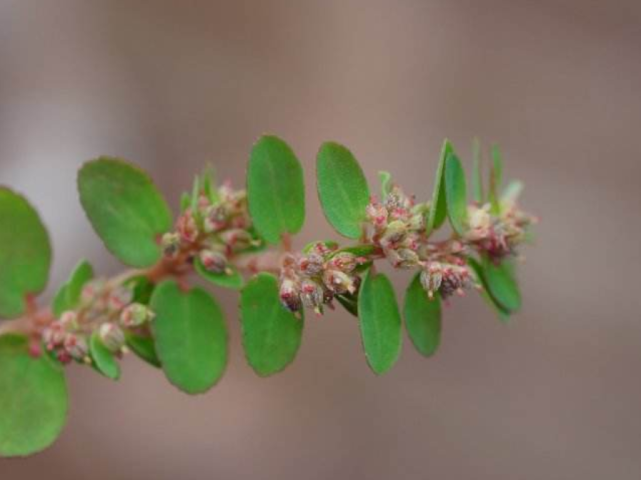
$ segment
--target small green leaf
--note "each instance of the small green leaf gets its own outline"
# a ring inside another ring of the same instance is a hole
[[[338,302],[351,314],[356,317],[358,317],[358,296],[353,294],[345,294],[343,295],[336,295],[335,297]]]
[[[78,173],[78,187],[82,205],[94,229],[109,250],[125,264],[136,267],[149,267],[161,258],[161,249],[158,243],[158,237],[170,229],[172,221],[171,213],[165,201],[147,174],[136,166],[118,159],[102,157],[85,164]]]
[[[129,347],[137,356],[151,365],[160,368],[161,364],[160,359],[158,358],[153,338],[148,336],[139,335],[129,331],[125,331],[126,342]]]
[[[36,295],[42,292],[47,284],[52,256],[49,238],[46,230],[42,223],[38,214],[24,197],[4,187],[0,188],[0,318],[14,318],[23,314],[26,309],[26,297],[30,295]]]
[[[473,258],[469,258],[468,263],[472,268],[476,277],[477,281],[481,284],[482,288],[480,291],[481,296],[486,302],[496,313],[502,323],[508,323],[510,316],[510,312],[506,310],[490,295],[482,265]]]
[[[356,239],[362,235],[362,230],[366,215],[366,208],[370,200],[370,195],[367,181],[359,164],[351,152],[343,146],[333,142],[327,142],[322,145],[318,153],[316,167],[318,196],[325,215],[327,219],[337,232],[346,237]]]
[[[379,179],[381,186],[381,195],[383,200],[385,200],[389,194],[392,188],[391,179],[392,178],[390,173],[386,171],[379,171]]]
[[[195,269],[199,276],[212,284],[222,287],[236,290],[240,290],[244,285],[244,279],[238,270],[233,266],[229,266],[230,273],[216,273],[208,271],[204,266],[199,258],[197,258],[194,263]]]
[[[510,208],[516,203],[519,197],[523,190],[524,186],[522,182],[517,180],[512,180],[514,181],[509,182],[502,194],[500,200],[502,210]]]
[[[130,278],[123,283],[123,285],[131,289],[132,293],[132,303],[137,303],[145,305],[148,305],[156,285],[145,275],[138,275]]]
[[[94,277],[93,269],[90,263],[83,259],[74,269],[66,283],[61,286],[53,301],[53,313],[57,318],[65,311],[75,309],[79,304],[83,287],[88,282]]]
[[[279,298],[279,291],[277,279],[273,275],[265,273],[260,273],[249,281],[241,293],[240,305],[241,315],[242,339],[246,357],[250,365],[259,376],[265,377],[281,371],[294,360],[300,346],[304,323],[303,319],[297,319],[294,314],[281,305]]]
[[[165,373],[170,382],[183,391],[190,394],[203,393],[215,385],[222,376],[226,367],[228,352],[228,335],[221,308],[208,292],[200,288],[195,288],[187,292],[182,291],[174,280],[168,280],[157,286],[152,296],[151,307],[156,316],[152,323],[152,330],[155,340],[157,353]]]
[[[501,152],[498,146],[494,145],[491,150],[492,162],[490,177],[489,199],[491,204],[491,213],[498,215],[500,212],[499,192],[501,188],[502,180],[503,164]]]
[[[46,353],[37,358],[32,358],[28,352],[28,338],[14,334],[4,334],[0,340],[0,456],[8,457],[29,455],[40,451],[47,447],[59,436],[66,421],[68,406],[68,397],[64,373],[59,363],[52,361]]]
[[[473,199],[478,205],[482,205],[484,202],[484,198],[482,174],[481,155],[481,148],[479,138],[474,138],[472,147],[473,159],[472,181]]]
[[[505,310],[513,313],[519,310],[521,306],[521,295],[516,281],[513,274],[512,266],[509,262],[505,260],[498,265],[486,257],[483,262],[484,276],[489,293],[497,302]]]
[[[121,372],[120,366],[116,359],[114,354],[106,347],[100,338],[98,332],[95,332],[91,335],[89,345],[90,355],[93,361],[93,365],[95,369],[106,377],[113,380],[119,380]]]
[[[465,174],[460,161],[456,155],[451,154],[447,157],[445,171],[445,185],[447,212],[453,229],[460,235],[464,235],[468,228],[467,193]]]
[[[404,314],[406,326],[409,336],[416,349],[424,356],[429,357],[435,353],[440,343],[441,335],[441,299],[437,293],[433,299],[429,298],[420,281],[420,272],[414,278],[408,287],[405,295],[404,308]]]
[[[389,279],[383,274],[376,274],[369,270],[365,276],[359,293],[358,308],[362,341],[369,366],[378,376],[386,372],[396,363],[400,354],[402,344],[401,327],[401,319],[393,287]]]
[[[445,189],[443,185],[444,181],[445,167],[446,159],[449,155],[455,153],[452,144],[446,139],[442,146],[440,157],[434,182],[434,187],[429,209],[427,214],[426,229],[427,236],[434,230],[440,227],[447,217],[446,197]]]
[[[290,147],[280,138],[273,136],[262,136],[254,146],[251,153],[247,171],[247,190],[249,211],[256,229],[261,236],[268,242],[272,244],[280,243],[282,234],[290,233],[294,234],[300,231],[303,225],[305,217],[305,195],[303,171],[299,161]]]

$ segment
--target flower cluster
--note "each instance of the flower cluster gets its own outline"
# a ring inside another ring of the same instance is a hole
[[[262,245],[261,241],[253,231],[247,207],[247,198],[245,190],[234,190],[229,182],[225,182],[215,191],[206,177],[204,176],[197,180],[198,185],[191,197],[187,197],[182,213],[178,219],[175,232],[164,234],[162,241],[165,256],[172,258],[185,251],[191,255],[196,254],[206,269],[214,273],[230,273],[229,262],[234,255]]]
[[[154,313],[146,306],[139,303],[133,302],[133,291],[131,287],[123,285],[111,288],[106,281],[101,279],[89,282],[83,288],[79,305],[76,309],[63,312],[58,319],[50,323],[43,332],[42,337],[45,348],[52,353],[65,365],[73,360],[86,363],[91,363],[89,352],[89,339],[96,331],[102,343],[112,352],[118,354],[126,353],[124,329],[131,329],[143,326],[154,318]]]
[[[400,187],[394,185],[381,203],[374,196],[366,210],[368,225],[366,236],[369,242],[378,247],[394,268],[412,268],[420,265],[419,248],[421,241],[421,237],[425,229],[425,214],[427,207],[425,203],[416,204],[414,198],[406,195]]]
[[[536,218],[520,210],[517,203],[508,205],[497,215],[490,215],[491,204],[480,206],[472,205],[468,207],[469,223],[469,229],[464,239],[478,251],[486,254],[496,262],[510,255],[517,255],[516,247],[526,240],[529,227],[536,222]]]
[[[358,267],[367,263],[367,259],[346,251],[339,251],[336,244],[319,242],[310,246],[305,253],[298,256],[288,254],[283,258],[280,279],[280,296],[281,302],[289,311],[298,312],[304,307],[312,309],[319,315],[323,313],[324,304],[333,309],[332,301],[336,295],[351,295],[356,292],[360,284],[360,278],[357,273]]]

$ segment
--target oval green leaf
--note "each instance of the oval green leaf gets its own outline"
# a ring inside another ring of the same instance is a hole
[[[469,258],[468,262],[474,273],[477,280],[482,287],[480,291],[481,296],[486,302],[495,312],[501,322],[508,323],[510,318],[510,312],[506,310],[490,295],[482,265],[474,258]]]
[[[0,188],[0,318],[14,318],[23,314],[26,309],[26,296],[35,295],[43,291],[47,284],[52,256],[49,238],[46,230],[42,223],[38,214],[24,197],[4,187]]]
[[[222,376],[226,366],[228,354],[228,335],[221,308],[208,292],[200,288],[195,288],[187,292],[182,291],[174,280],[168,280],[157,286],[151,299],[151,307],[156,316],[152,322],[152,330],[156,346],[156,350],[166,376],[172,384],[188,394],[196,394],[205,392],[215,385]]]
[[[241,315],[242,339],[246,357],[249,364],[258,375],[262,377],[268,376],[281,371],[294,360],[301,343],[304,320],[296,318],[294,314],[281,305],[279,298],[279,291],[277,279],[273,275],[265,273],[260,273],[249,281],[241,293],[240,305]]]
[[[515,278],[512,266],[508,261],[504,261],[497,265],[486,257],[483,262],[483,268],[484,276],[487,287],[489,293],[504,310],[513,313],[519,310],[521,306],[521,295]]]
[[[290,147],[281,139],[275,136],[262,136],[252,149],[247,171],[247,191],[249,211],[257,232],[268,242],[274,244],[279,243],[283,234],[289,233],[294,234],[300,231],[303,225],[305,217],[305,195],[303,171],[299,161]]]
[[[196,271],[201,278],[215,285],[222,287],[236,290],[240,290],[244,284],[244,279],[238,270],[233,266],[229,266],[230,272],[228,273],[216,273],[208,271],[204,266],[200,258],[196,258],[194,265]]]
[[[100,338],[98,332],[94,332],[91,336],[89,344],[90,355],[93,361],[93,365],[95,369],[106,377],[117,381],[120,377],[121,371],[120,366],[116,359],[115,355],[106,347]]]
[[[81,203],[96,233],[100,236],[107,248],[111,252],[125,264],[136,267],[149,267],[161,258],[161,249],[156,239],[171,228],[172,220],[171,213],[164,199],[146,173],[134,165],[118,159],[102,157],[85,164],[78,173],[78,187]]]
[[[362,235],[362,230],[366,215],[366,208],[370,200],[370,195],[367,181],[359,164],[353,155],[345,146],[332,142],[327,142],[322,145],[318,153],[316,167],[318,196],[325,215],[327,219],[337,232],[346,237],[356,239]]]
[[[464,235],[468,228],[467,197],[467,190],[465,174],[460,161],[456,155],[451,154],[447,157],[445,169],[445,185],[447,212],[453,229],[460,235]]]
[[[440,343],[441,335],[441,300],[438,294],[430,300],[420,281],[420,274],[417,274],[408,287],[406,291],[404,303],[404,314],[406,327],[410,338],[416,349],[424,356],[429,357],[435,353]]]
[[[153,338],[148,336],[139,335],[129,331],[125,331],[126,342],[129,347],[137,356],[151,365],[160,368],[161,364],[157,354]]]
[[[447,213],[445,191],[443,185],[444,181],[445,165],[446,159],[449,155],[454,153],[453,147],[449,140],[445,139],[441,149],[440,157],[435,178],[430,207],[427,213],[426,230],[426,234],[430,234],[435,229],[439,228],[445,220]]]
[[[42,450],[47,447],[59,436],[66,421],[68,406],[68,394],[63,369],[57,362],[52,361],[46,353],[37,358],[32,358],[28,352],[28,339],[22,335],[7,334],[0,337],[0,456],[8,457],[29,455]]]
[[[395,294],[392,284],[385,274],[376,274],[369,270],[364,277],[358,298],[358,310],[362,340],[368,364],[375,374],[380,375],[385,373],[395,364],[399,357],[402,345],[401,326],[401,319]]]
[[[94,277],[94,272],[90,263],[83,259],[75,268],[71,274],[67,282],[61,286],[53,301],[53,312],[56,317],[60,316],[64,311],[74,309],[78,306],[84,285]]]

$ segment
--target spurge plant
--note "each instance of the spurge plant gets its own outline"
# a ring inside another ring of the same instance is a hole
[[[433,356],[441,340],[441,305],[471,289],[478,290],[504,322],[520,308],[521,298],[513,275],[518,246],[528,240],[534,218],[520,210],[516,201],[522,186],[515,181],[502,190],[502,164],[499,150],[494,146],[488,185],[483,184],[479,146],[475,143],[471,203],[462,164],[448,140],[443,145],[431,197],[423,203],[406,194],[387,172],[380,172],[380,196],[371,195],[365,176],[350,150],[336,143],[323,143],[317,157],[317,192],[327,220],[349,243],[343,244],[330,240],[312,242],[297,252],[292,249],[292,236],[302,229],[305,216],[305,193],[302,166],[290,147],[278,137],[264,136],[253,146],[247,170],[246,189],[234,189],[230,183],[216,184],[211,167],[196,177],[191,192],[182,195],[180,213],[174,222],[168,205],[147,174],[128,162],[105,156],[85,163],[78,173],[79,200],[94,229],[110,252],[131,269],[113,278],[97,277],[89,261],[81,261],[56,293],[50,306],[39,306],[37,296],[46,288],[52,257],[50,241],[38,214],[22,195],[0,186],[0,318],[11,319],[0,326],[0,456],[20,456],[37,452],[50,445],[63,429],[69,404],[64,369],[71,364],[85,365],[116,381],[121,373],[119,360],[130,351],[163,373],[174,386],[191,395],[207,391],[221,379],[228,359],[228,333],[221,309],[211,293],[190,283],[193,274],[214,285],[240,292],[240,316],[243,346],[248,363],[259,376],[275,375],[293,361],[299,349],[307,311],[319,316],[339,306],[358,318],[366,360],[375,374],[386,373],[398,359],[402,343],[402,316],[412,343],[423,356]],[[376,268],[379,261],[412,274],[400,310],[389,278]],[[451,233],[435,239],[436,233],[449,219]]]

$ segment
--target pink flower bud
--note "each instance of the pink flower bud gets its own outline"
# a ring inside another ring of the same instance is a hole
[[[322,306],[324,299],[324,294],[322,286],[311,280],[304,280],[301,285],[301,292],[300,296],[303,306],[313,309],[318,314],[322,314]]]
[[[299,311],[301,309],[302,305],[299,288],[296,282],[288,278],[283,278],[281,282],[279,293],[281,303],[289,310],[293,312]]]
[[[360,263],[357,256],[349,252],[340,252],[332,257],[329,263],[330,267],[341,271],[345,273],[351,273]]]
[[[196,241],[198,237],[199,233],[197,224],[190,210],[188,208],[179,218],[177,224],[177,229],[181,239],[186,243],[192,243]]]
[[[207,249],[201,251],[199,255],[201,261],[206,270],[213,273],[225,273],[228,266],[228,262],[226,256],[220,252],[212,250]]]
[[[388,212],[386,208],[379,203],[373,202],[366,207],[366,213],[367,217],[377,231],[381,231],[387,225],[388,217]]]
[[[438,262],[429,262],[422,271],[420,275],[420,282],[430,298],[432,298],[435,292],[439,290],[443,279],[443,266]]]
[[[67,334],[64,343],[64,350],[74,359],[80,361],[84,361],[88,354],[88,345],[86,339],[82,336],[74,334]]]
[[[63,330],[68,331],[78,330],[77,313],[74,311],[64,311],[60,317],[59,322]]]
[[[113,323],[105,323],[100,326],[99,331],[99,336],[104,345],[111,351],[115,353],[121,350],[125,343],[125,337],[123,332],[119,326]]]
[[[407,232],[407,227],[405,223],[401,221],[397,220],[390,223],[386,228],[380,240],[380,243],[383,248],[391,248],[396,244],[401,242]]]
[[[301,257],[298,261],[298,267],[302,273],[308,276],[315,276],[319,275],[323,271],[324,261],[323,257],[317,253],[309,253]]]
[[[107,300],[107,308],[112,311],[117,311],[121,310],[125,307],[130,304],[133,298],[133,293],[130,287],[121,286],[112,290]]]
[[[205,212],[203,223],[203,227],[206,233],[211,233],[216,232],[224,228],[227,223],[228,213],[227,209],[224,204],[217,204],[209,207]]]
[[[122,312],[120,316],[120,321],[121,325],[128,328],[137,327],[153,319],[155,315],[151,309],[144,305],[138,303],[134,303],[126,307]]]

